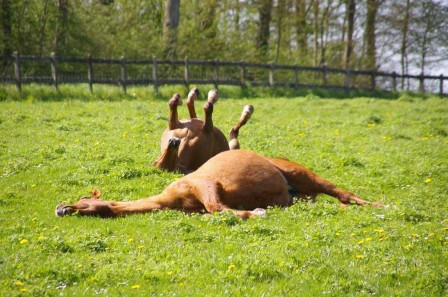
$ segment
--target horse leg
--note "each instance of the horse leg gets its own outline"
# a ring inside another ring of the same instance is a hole
[[[262,208],[258,208],[252,211],[242,210],[237,210],[229,207],[223,204],[220,197],[223,191],[222,187],[220,183],[215,181],[204,179],[196,179],[190,178],[188,183],[194,187],[195,196],[203,205],[205,209],[208,213],[223,212],[232,212],[235,216],[239,218],[246,219],[253,217],[260,217],[266,215],[266,211]]]
[[[238,139],[239,129],[244,125],[247,123],[254,111],[254,109],[252,105],[246,105],[243,109],[243,111],[240,118],[238,122],[230,131],[230,136],[229,147],[231,150],[234,149],[239,149],[240,147]]]
[[[382,206],[382,203],[371,203],[363,200],[354,194],[340,188],[329,181],[319,176],[310,170],[298,164],[285,159],[277,158],[266,158],[269,160],[279,169],[284,176],[291,187],[299,192],[299,197],[311,197],[312,199],[317,195],[323,193],[335,197],[344,205],[352,203],[362,206],[370,203],[373,206]]]
[[[199,90],[196,86],[195,88],[191,89],[188,95],[187,102],[187,104],[186,102],[189,112],[191,120],[192,119],[197,117],[194,105],[194,101],[197,100],[197,99],[199,95]]]
[[[178,117],[177,107],[181,105],[182,105],[182,101],[180,95],[176,93],[173,96],[169,101],[168,103],[170,108],[170,113],[168,125],[169,130],[174,130],[178,128],[180,124]]]
[[[181,141],[179,138],[173,137],[169,139],[167,148],[166,148],[153,164],[153,166],[155,166],[163,170],[172,171],[174,171],[176,168],[178,157],[178,149]]]

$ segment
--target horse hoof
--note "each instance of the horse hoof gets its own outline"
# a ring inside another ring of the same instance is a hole
[[[265,209],[261,208],[257,208],[250,212],[257,217],[266,217],[267,215],[267,213]]]

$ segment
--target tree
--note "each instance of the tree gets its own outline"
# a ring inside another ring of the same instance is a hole
[[[163,31],[163,40],[164,44],[163,55],[166,58],[170,58],[172,59],[176,58],[177,54],[178,29],[180,17],[180,0],[166,0],[165,5],[165,13]]]
[[[407,55],[408,47],[408,33],[409,29],[410,9],[410,0],[406,0],[406,3],[404,9],[404,17],[402,23],[402,28],[401,32],[402,36],[401,41],[400,55],[401,67],[401,73],[403,74],[407,74],[408,72],[408,59]],[[404,79],[403,77],[401,84],[402,82],[402,89],[404,86]]]
[[[54,49],[57,53],[62,52],[62,46],[66,44],[66,37],[68,26],[69,1],[70,0],[57,0],[57,5],[58,9],[56,21],[56,33],[54,43]]]
[[[448,33],[446,29],[448,26],[448,22],[447,18],[448,14],[448,5],[442,1],[428,0],[419,2],[419,8],[413,22],[415,24],[410,33],[413,46],[410,49],[411,53],[415,56],[416,64],[422,74],[426,73],[426,68],[434,64],[438,64],[448,58],[448,48],[447,44],[448,40]],[[425,87],[420,80],[419,91],[424,91]]]
[[[255,46],[257,51],[262,57],[266,56],[268,52],[270,32],[270,25],[272,14],[272,6],[273,0],[259,0],[258,6],[259,18],[258,28],[256,38],[256,44]]]
[[[350,62],[351,56],[353,49],[353,36],[355,16],[356,9],[356,5],[355,0],[346,0],[346,21],[347,19],[345,31],[346,31],[346,37],[344,54],[343,59],[343,68],[347,69],[350,68]]]
[[[371,70],[377,70],[376,51],[376,17],[379,5],[380,5],[380,0],[367,0],[367,7],[366,26],[365,30],[366,50],[366,60],[364,65],[366,69]]]
[[[301,56],[303,62],[303,58],[307,56],[308,52],[308,41],[307,43],[308,36],[307,23],[307,19],[306,0],[296,0],[295,3],[296,23],[296,27],[297,43],[299,52],[299,56]]]
[[[277,5],[277,31],[275,61],[277,63],[278,63],[280,52],[281,45],[282,41],[282,32],[284,31],[283,24],[284,19],[286,12],[286,5],[285,0],[278,0]]]
[[[7,56],[11,55],[12,53],[11,22],[11,9],[9,0],[2,0],[1,11],[1,17],[2,39],[2,45],[3,43],[2,55]]]

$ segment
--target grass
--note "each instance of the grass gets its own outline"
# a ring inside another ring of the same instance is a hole
[[[38,92],[30,92],[20,100],[5,99],[0,104],[0,266],[0,295],[67,296],[91,295],[128,296],[311,296],[316,295],[345,296],[446,296],[448,292],[448,213],[446,205],[448,194],[448,108],[444,99],[402,95],[396,100],[360,97],[344,100],[319,97],[222,99],[215,107],[214,122],[224,131],[228,131],[238,118],[243,106],[251,102],[255,107],[255,115],[240,134],[241,147],[271,156],[283,156],[307,166],[328,179],[368,200],[393,204],[397,208],[379,209],[355,207],[340,208],[334,198],[319,196],[318,203],[297,203],[288,209],[269,208],[267,217],[242,221],[229,214],[216,214],[212,216],[188,215],[171,210],[116,219],[72,217],[55,218],[54,207],[59,203],[76,201],[96,187],[102,191],[104,199],[131,200],[155,194],[181,175],[162,172],[150,166],[160,151],[159,142],[168,117],[166,99],[148,99],[143,88],[129,91],[123,98],[105,87],[98,98],[83,97],[83,91],[72,90],[61,100],[42,92],[49,100],[42,100]],[[184,106],[179,114],[186,118],[187,112]]]

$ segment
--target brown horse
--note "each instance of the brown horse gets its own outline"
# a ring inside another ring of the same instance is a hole
[[[231,150],[220,153],[209,160],[194,172],[179,179],[169,184],[161,194],[148,198],[127,202],[101,201],[99,190],[94,190],[90,198],[84,198],[74,204],[56,206],[56,216],[63,216],[72,214],[76,212],[82,215],[91,215],[103,217],[115,217],[138,213],[144,213],[164,209],[173,209],[183,211],[187,213],[205,211],[211,213],[225,211],[230,211],[240,218],[246,218],[265,214],[265,208],[272,206],[286,207],[292,204],[294,197],[315,199],[316,195],[323,193],[337,198],[342,205],[353,204],[361,205],[383,206],[379,203],[370,203],[362,200],[354,194],[339,188],[329,181],[319,176],[302,166],[286,159],[265,157],[250,151],[240,150]],[[180,142],[173,142],[172,147],[178,146]]]
[[[170,115],[168,123],[168,127],[163,133],[161,141],[161,149],[162,153],[153,164],[162,169],[170,171],[179,171],[183,173],[190,173],[198,168],[212,157],[219,153],[231,149],[239,149],[238,134],[241,127],[247,123],[251,116],[254,110],[251,105],[246,105],[238,122],[230,131],[230,141],[228,142],[225,136],[218,128],[213,125],[212,115],[214,105],[218,99],[218,92],[212,89],[208,94],[208,99],[204,106],[205,117],[203,121],[197,118],[194,103],[199,94],[198,88],[193,88],[188,95],[187,105],[191,119],[180,121],[178,118],[177,107],[183,104],[180,95],[175,93],[169,101]]]

